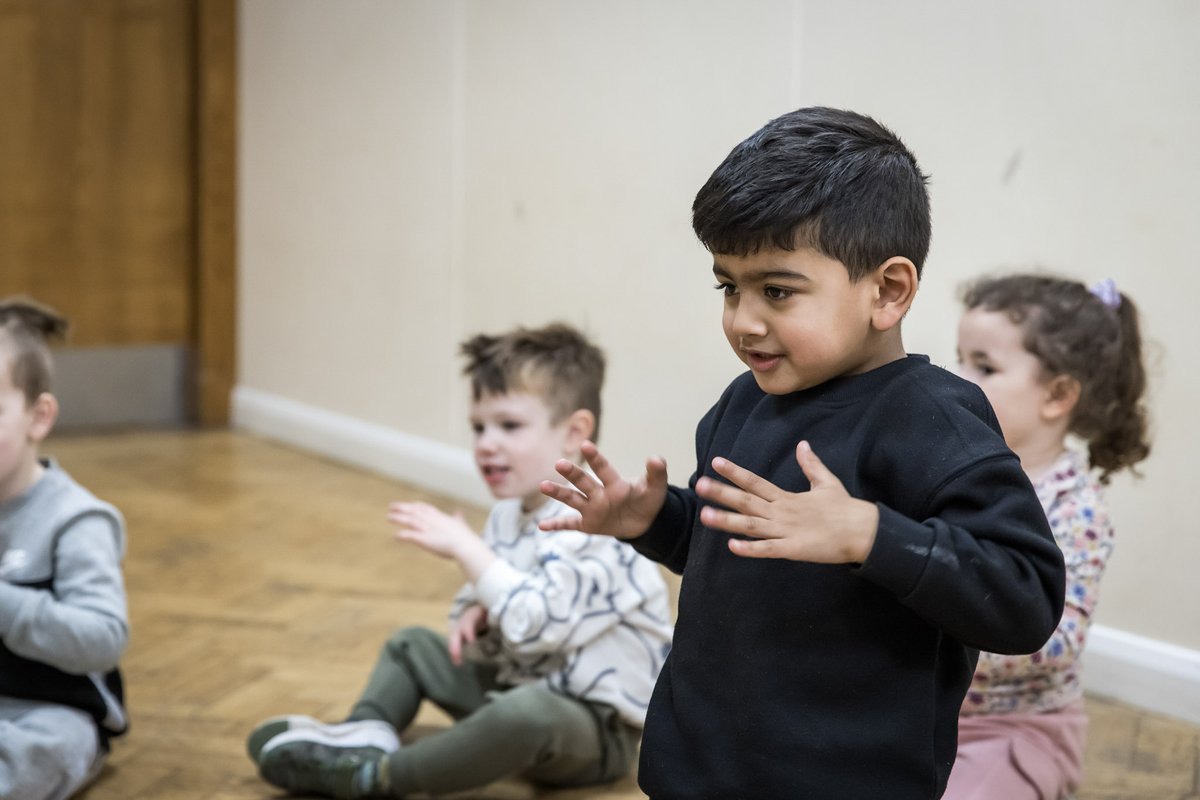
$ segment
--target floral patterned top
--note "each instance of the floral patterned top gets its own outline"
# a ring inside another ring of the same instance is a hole
[[[1083,698],[1078,659],[1084,649],[1087,633],[1096,605],[1100,581],[1114,545],[1114,533],[1103,499],[1103,488],[1089,471],[1085,455],[1067,449],[1035,487],[1057,542],[1064,555],[1067,578],[1064,613],[1054,633],[1038,653],[1016,657],[981,652],[976,672],[960,712],[964,715],[1042,712],[1059,710]]]

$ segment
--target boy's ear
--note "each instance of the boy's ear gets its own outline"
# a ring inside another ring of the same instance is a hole
[[[1066,374],[1061,374],[1053,377],[1047,382],[1045,395],[1041,407],[1041,414],[1044,419],[1050,422],[1055,422],[1061,420],[1068,420],[1079,400],[1082,386],[1078,380]]]
[[[32,421],[28,435],[34,443],[39,443],[46,438],[54,426],[59,410],[59,405],[54,395],[48,392],[43,392],[34,401],[30,410]]]
[[[566,420],[567,439],[566,446],[574,452],[578,451],[583,442],[593,438],[596,426],[596,419],[592,411],[585,409],[577,409],[568,416]]]
[[[906,258],[897,256],[889,259],[879,266],[869,277],[876,291],[874,307],[872,313],[872,326],[879,331],[887,331],[899,323],[907,312],[915,298],[919,282],[916,268],[912,261]]]

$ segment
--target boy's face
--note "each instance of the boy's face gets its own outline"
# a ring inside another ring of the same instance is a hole
[[[582,441],[570,424],[570,417],[556,424],[552,423],[550,410],[540,396],[523,392],[484,395],[470,406],[470,421],[474,434],[474,453],[476,464],[494,497],[498,499],[521,498],[523,510],[531,510],[546,500],[538,485],[545,480],[562,480],[554,468],[555,461],[562,458],[576,459]]]
[[[728,341],[740,359],[750,367],[761,390],[770,394],[782,395],[816,386],[837,376],[865,372],[893,359],[884,355],[873,333],[871,314],[876,295],[874,283],[868,277],[852,284],[844,264],[806,247],[791,251],[771,248],[746,256],[714,255],[714,274],[724,295],[723,328]]]
[[[44,410],[37,404],[32,405],[27,402],[24,391],[14,386],[11,377],[11,360],[0,347],[0,503],[22,494],[28,489],[37,471],[37,446],[48,431],[48,426],[43,418]]]
[[[1019,452],[1039,435],[1045,425],[1042,416],[1043,403],[1047,400],[1050,388],[1039,359],[1024,347],[1022,329],[1003,312],[975,308],[967,311],[961,317],[958,331],[957,354],[960,376],[977,384],[984,391],[998,418],[1005,439],[1010,448]]]

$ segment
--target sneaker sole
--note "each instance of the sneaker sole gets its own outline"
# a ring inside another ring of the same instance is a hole
[[[246,742],[247,752],[251,760],[256,764],[260,761],[262,748],[273,738],[290,730],[318,728],[324,724],[319,720],[305,715],[282,715],[266,719],[253,729]]]
[[[260,749],[259,763],[268,752],[282,745],[297,742],[318,744],[337,749],[363,749],[370,748],[378,750],[385,754],[399,750],[400,740],[394,728],[381,721],[352,721],[333,725],[319,724],[314,727],[293,728],[280,733],[267,741]]]
[[[316,794],[324,797],[349,798],[361,796],[361,789],[355,791],[356,773],[369,762],[376,761],[386,755],[384,751],[371,747],[337,747],[305,740],[285,743],[266,749],[259,768],[260,777],[267,782],[290,793]]]

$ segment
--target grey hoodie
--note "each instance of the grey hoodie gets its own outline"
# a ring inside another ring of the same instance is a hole
[[[83,709],[95,717],[103,738],[124,732],[127,726],[118,661],[128,641],[126,598],[120,564],[125,548],[124,522],[118,510],[95,497],[50,460],[42,477],[25,494],[0,504],[0,695],[59,703]]]

